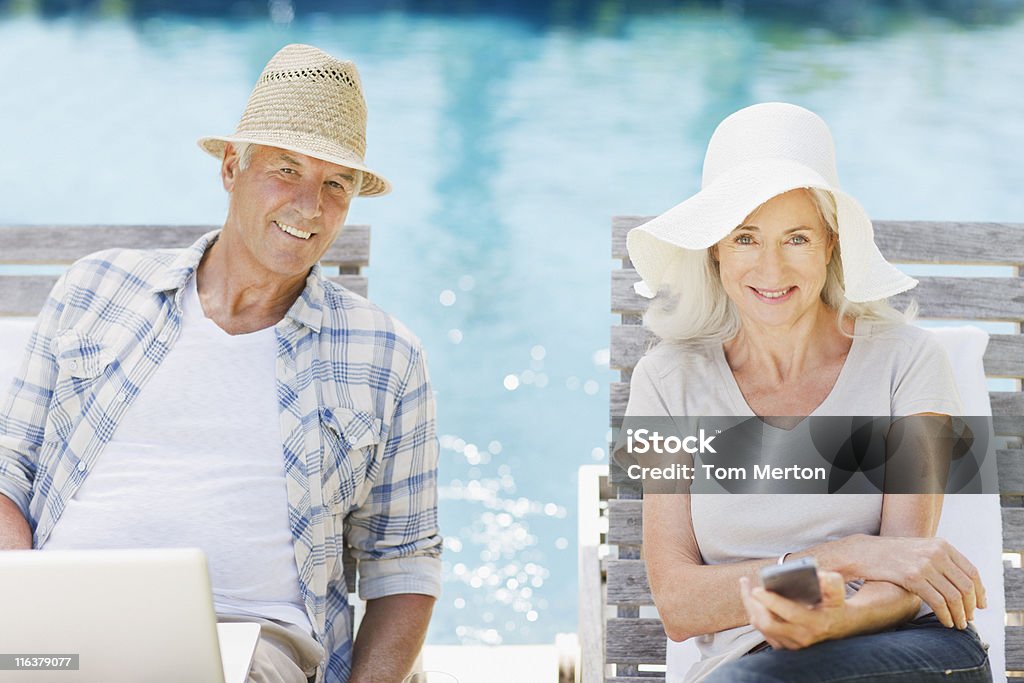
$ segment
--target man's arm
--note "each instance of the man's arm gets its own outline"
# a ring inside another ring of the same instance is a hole
[[[435,600],[432,596],[412,594],[397,594],[366,601],[366,609],[354,644],[352,673],[349,683],[400,683],[409,673],[424,642]]]
[[[10,387],[0,385],[0,549],[32,548],[32,529],[27,520],[39,451],[42,445],[48,409],[57,375],[57,367],[51,348],[51,341],[57,333],[64,308],[63,298],[68,272],[58,279],[37,318],[35,327],[29,339],[18,374]]]
[[[438,454],[433,397],[422,353],[417,350],[390,423],[387,441],[380,445],[380,467],[374,486],[365,502],[346,517],[345,535],[359,566],[359,592],[368,604],[354,647],[352,683],[369,681],[400,683],[415,659],[422,644],[435,600],[441,589],[441,539],[437,526],[437,468]]]
[[[18,506],[9,498],[0,493],[0,550],[32,549],[32,533],[28,523]]]

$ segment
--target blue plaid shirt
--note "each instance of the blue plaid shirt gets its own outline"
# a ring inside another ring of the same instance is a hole
[[[420,343],[406,328],[368,301],[325,279],[315,265],[300,296],[277,326],[277,386],[290,523],[302,597],[309,617],[328,657],[317,672],[317,681],[347,682],[351,667],[353,637],[342,563],[345,542],[359,562],[359,594],[366,600],[401,593],[440,594],[440,542],[436,510],[437,446],[433,397]],[[41,547],[115,431],[123,415],[173,345],[180,332],[182,290],[218,233],[212,231],[185,250],[109,250],[81,259],[60,278],[40,314],[20,370],[0,408],[0,491],[20,507],[34,530],[34,547]]]

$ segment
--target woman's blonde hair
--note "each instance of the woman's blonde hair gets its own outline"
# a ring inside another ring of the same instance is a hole
[[[663,340],[724,342],[736,336],[740,326],[739,316],[721,281],[718,262],[712,256],[711,249],[698,250],[676,249],[674,259],[666,269],[656,297],[652,299],[643,319],[646,326]],[[838,238],[836,201],[830,192],[814,188],[806,189],[834,243],[834,251],[826,269],[826,280],[821,295],[823,302],[836,312],[836,325],[848,336],[840,323],[844,318],[861,319],[880,324],[882,328],[909,322],[916,316],[917,306],[914,302],[902,313],[891,306],[886,299],[861,303],[850,302],[846,298],[841,253]]]

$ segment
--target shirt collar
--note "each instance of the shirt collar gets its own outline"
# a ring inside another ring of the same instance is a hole
[[[323,308],[325,291],[321,266],[318,262],[312,268],[307,278],[305,287],[287,313],[285,317],[305,326],[316,333],[320,332],[323,316]]]
[[[182,288],[193,278],[205,252],[217,239],[221,231],[218,229],[205,234],[190,246],[182,250],[167,266],[163,271],[154,275],[152,289],[153,293],[172,292],[175,299],[179,303]],[[321,266],[317,263],[312,268],[307,278],[305,287],[284,317],[309,328],[314,332],[319,333],[322,323],[325,291]]]
[[[217,239],[220,233],[219,229],[204,234],[190,246],[182,250],[178,254],[162,272],[155,274],[153,278],[151,291],[155,293],[180,290],[194,275],[205,252]]]

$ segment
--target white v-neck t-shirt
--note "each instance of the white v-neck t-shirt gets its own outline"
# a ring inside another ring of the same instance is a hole
[[[182,295],[183,316],[180,336],[126,413],[114,435],[57,522],[43,549],[75,549],[200,547],[207,555],[216,611],[221,614],[262,617],[296,624],[310,633],[312,628],[301,597],[288,510],[276,377],[277,341],[275,328],[231,336],[204,315],[193,277]]]
[[[764,494],[690,495],[690,506],[694,533],[705,564],[717,564],[768,558],[858,533],[877,535],[880,530],[882,498],[880,494],[815,494],[781,495]],[[902,416],[928,412],[957,415],[963,414],[950,363],[942,347],[925,331],[907,324],[879,331],[858,320],[851,349],[832,390],[811,416]],[[632,376],[627,416],[754,416],[729,367],[721,344],[662,343],[646,354],[637,365]],[[741,656],[764,639],[750,624],[696,638],[702,659],[682,679],[688,683],[700,680],[718,666]]]

